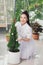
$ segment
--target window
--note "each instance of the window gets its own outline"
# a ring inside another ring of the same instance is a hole
[[[12,10],[10,9],[14,10],[15,0],[0,0],[0,27],[3,26],[3,27],[7,27],[7,25],[11,23],[11,16],[8,12],[8,10]]]

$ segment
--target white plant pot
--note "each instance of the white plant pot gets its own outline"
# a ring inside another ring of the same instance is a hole
[[[20,52],[10,52],[9,50],[8,55],[8,63],[11,64],[16,64],[20,63]]]

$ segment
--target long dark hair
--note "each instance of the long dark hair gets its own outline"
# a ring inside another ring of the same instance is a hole
[[[27,11],[24,11],[21,13],[26,15],[28,20],[27,23],[29,25],[30,25],[29,20],[29,15]]]

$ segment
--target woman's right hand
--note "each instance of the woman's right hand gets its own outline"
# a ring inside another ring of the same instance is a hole
[[[22,38],[17,38],[17,41],[22,41]]]

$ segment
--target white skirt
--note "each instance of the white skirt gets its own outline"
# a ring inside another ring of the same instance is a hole
[[[35,45],[34,41],[24,42],[26,41],[22,41],[18,43],[20,43],[20,49],[19,47],[21,54],[21,58],[24,59],[29,59],[29,57],[33,55],[35,50],[35,46],[34,43]]]

